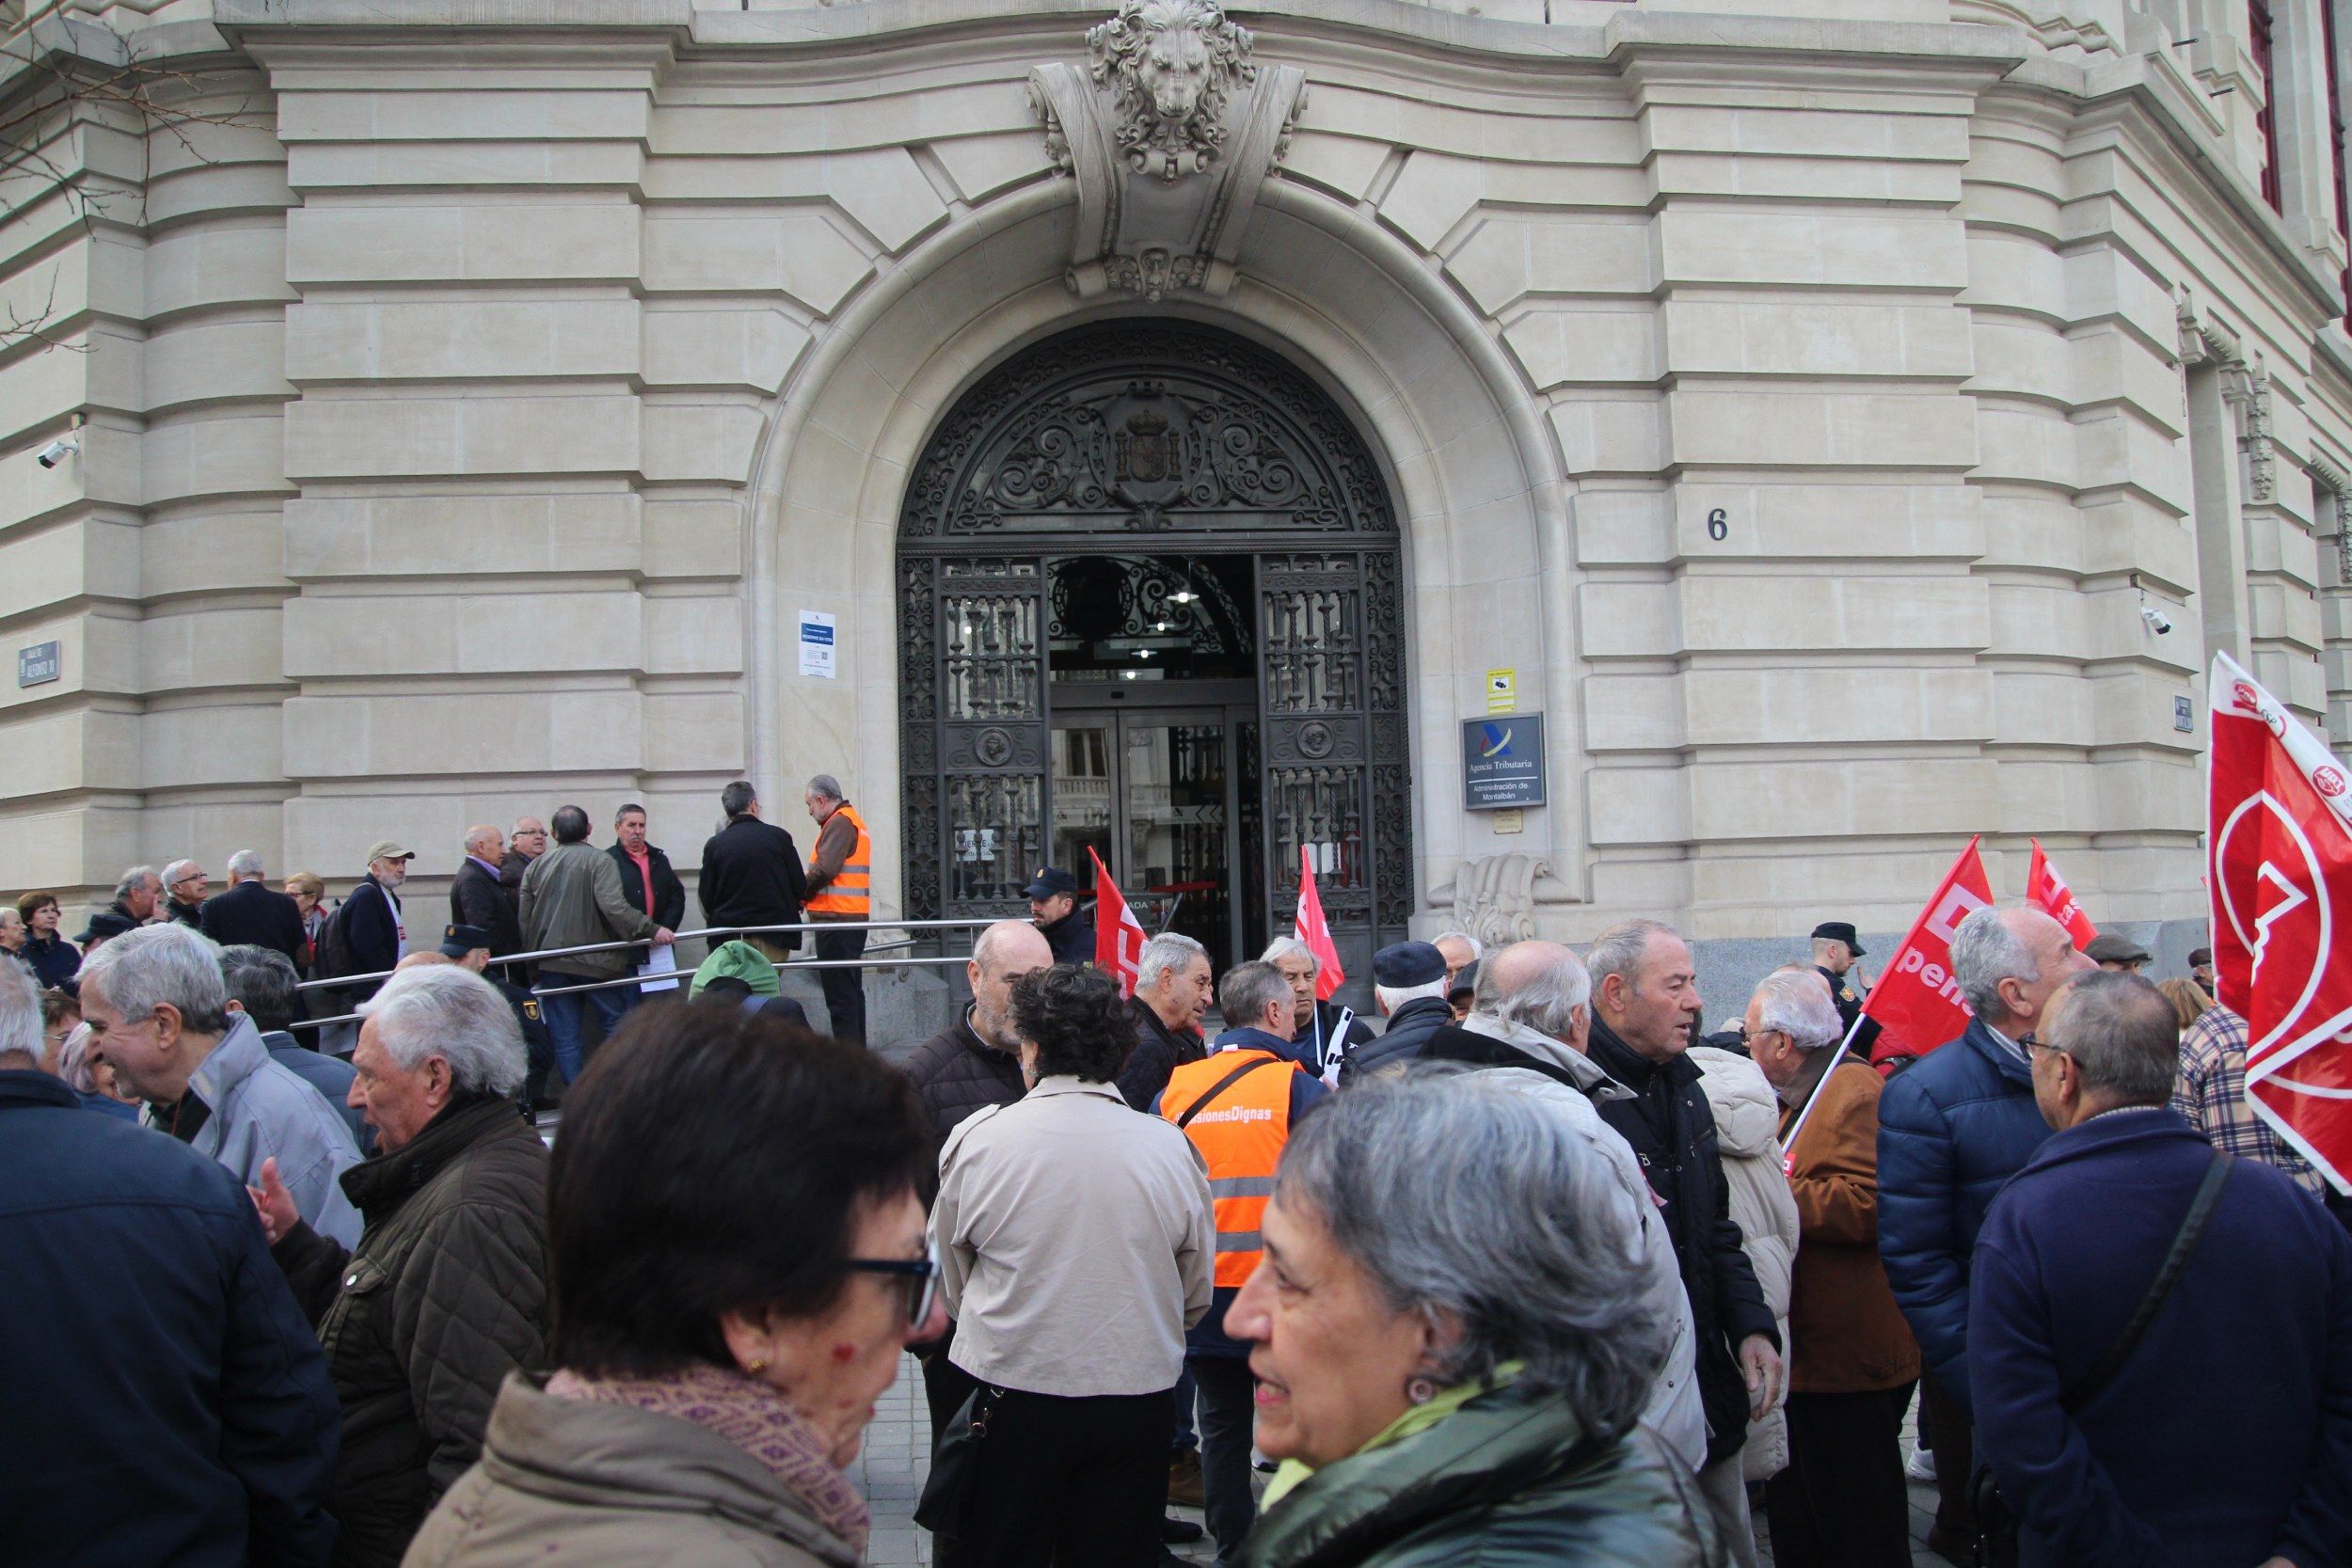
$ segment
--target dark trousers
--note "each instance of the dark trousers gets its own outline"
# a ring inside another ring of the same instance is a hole
[[[1217,1544],[1217,1562],[1230,1565],[1237,1560],[1242,1542],[1256,1518],[1251,1465],[1254,1418],[1254,1381],[1245,1358],[1203,1355],[1187,1358],[1199,1393],[1206,1523]]]
[[[830,1033],[839,1041],[863,1044],[866,1037],[865,1022],[864,970],[853,968],[818,970],[818,975],[827,1007]],[[840,931],[821,930],[815,933],[814,951],[818,959],[849,959],[862,957],[866,944],[867,931],[861,929]]]
[[[927,1345],[918,1351],[934,1450],[946,1427],[969,1396],[979,1386],[976,1379],[949,1360],[947,1352],[953,1344],[953,1323],[934,1347]]]
[[[1157,1568],[1168,1483],[1170,1393],[1065,1398],[1008,1389],[991,1400],[991,1413],[961,1534],[935,1542],[935,1563],[944,1568]]]
[[[1921,1381],[1923,1414],[1932,1426],[1933,1440],[1931,1451],[1938,1496],[1935,1523],[1946,1544],[1964,1550],[1973,1543],[1978,1528],[1968,1497],[1974,1463],[1973,1427],[1956,1404],[1945,1394],[1932,1374],[1924,1374]]]
[[[1909,1568],[1912,1560],[1907,1490],[1899,1436],[1911,1390],[1908,1385],[1897,1389],[1842,1394],[1791,1393],[1786,1404],[1790,1463],[1767,1484],[1767,1513],[1777,1568]]]

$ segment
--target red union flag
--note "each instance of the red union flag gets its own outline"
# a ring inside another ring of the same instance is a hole
[[[1972,838],[1892,957],[1862,1008],[1863,1015],[1877,1020],[1883,1028],[1871,1051],[1874,1063],[1895,1056],[1924,1054],[1964,1033],[1971,1014],[1950,972],[1950,943],[1959,924],[1972,911],[1994,903],[1979,850],[1979,839]]]
[[[1088,849],[1095,869],[1097,903],[1095,967],[1104,973],[1116,977],[1122,997],[1133,996],[1138,973],[1140,953],[1146,940],[1145,933],[1092,847]]]
[[[2082,910],[2068,886],[2049,862],[2038,840],[2033,840],[2026,887],[2027,899],[2065,927],[2075,948],[2085,949],[2097,934],[2097,928]]]
[[[2246,1092],[2254,1110],[2340,1189],[2352,1193],[2352,970],[2343,921],[2352,918],[2352,805],[2342,763],[2227,655],[2217,655],[2210,678],[2211,731],[2208,847],[2213,941],[2220,1000],[2249,1022]]]
[[[1318,959],[1316,992],[1318,1000],[1328,1000],[1346,978],[1321,905],[1315,879],[1311,847],[1302,844],[1300,890],[1294,934]]]

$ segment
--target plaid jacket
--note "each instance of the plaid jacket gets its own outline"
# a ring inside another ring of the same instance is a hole
[[[2170,1103],[2218,1149],[2275,1166],[2318,1196],[2326,1194],[2325,1180],[2251,1108],[2245,1092],[2248,1026],[2245,1018],[2217,1005],[2203,1014],[2182,1037],[2179,1073]]]

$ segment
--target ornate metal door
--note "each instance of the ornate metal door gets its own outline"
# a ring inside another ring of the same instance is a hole
[[[1011,912],[1042,854],[1050,788],[1049,561],[1097,553],[1248,555],[1257,561],[1260,721],[1240,737],[1239,754],[1259,777],[1244,806],[1243,909],[1272,930],[1288,931],[1295,907],[1302,845],[1311,847],[1327,911],[1351,974],[1366,974],[1371,946],[1401,934],[1412,902],[1397,531],[1384,484],[1366,447],[1329,398],[1289,364],[1234,335],[1186,323],[1103,322],[1054,338],[1008,360],[962,398],[935,433],[912,482],[900,522],[901,752],[909,915],[959,917]]]

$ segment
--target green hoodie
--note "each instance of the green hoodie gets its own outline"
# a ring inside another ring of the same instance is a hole
[[[781,987],[771,959],[746,942],[736,940],[724,942],[713,950],[693,974],[689,989],[689,1001],[696,999],[709,983],[723,976],[744,981],[755,996],[774,997],[780,994]]]

